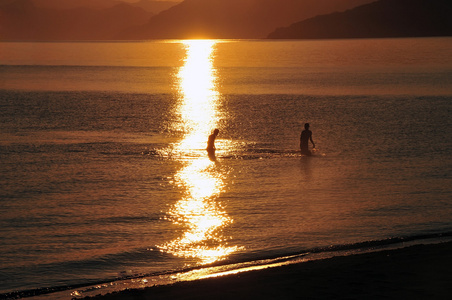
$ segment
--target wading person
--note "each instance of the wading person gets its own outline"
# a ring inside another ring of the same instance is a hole
[[[305,129],[301,132],[300,139],[300,146],[301,154],[306,155],[310,155],[312,154],[308,147],[308,144],[309,140],[312,144],[314,149],[315,148],[315,144],[313,141],[312,137],[312,133],[309,129],[309,123],[305,123],[304,127]]]
[[[207,147],[206,149],[210,158],[215,158],[215,149],[216,151],[215,144],[215,140],[217,136],[219,133],[219,129],[215,129],[211,135],[209,135],[207,143]]]

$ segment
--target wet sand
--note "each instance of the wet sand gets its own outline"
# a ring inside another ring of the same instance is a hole
[[[135,299],[288,299],[452,299],[452,242],[431,245],[419,245],[401,249],[333,258],[250,272],[216,278],[212,278],[188,282],[179,282],[172,285],[153,287],[147,289],[126,291],[93,298],[105,300],[118,299],[124,300]]]

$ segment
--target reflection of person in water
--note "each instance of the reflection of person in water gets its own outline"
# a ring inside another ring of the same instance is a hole
[[[308,148],[308,143],[310,140],[314,148],[315,148],[315,144],[313,141],[312,137],[312,133],[309,129],[309,123],[305,123],[304,128],[306,129],[301,132],[300,141],[300,145],[301,153],[305,155],[310,155],[312,154],[310,150]]]
[[[206,151],[207,150],[210,158],[211,156],[215,157],[215,149],[216,151],[215,144],[215,140],[217,136],[219,133],[219,129],[215,129],[211,135],[210,135],[208,139]]]

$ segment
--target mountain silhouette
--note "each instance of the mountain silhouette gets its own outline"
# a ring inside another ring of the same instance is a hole
[[[119,4],[124,3],[124,1],[120,0],[32,0],[36,7],[42,8],[61,9],[61,10],[68,9],[78,8],[82,7],[86,8],[103,9],[110,8]],[[136,7],[140,7],[144,9],[149,12],[156,14],[173,6],[181,1],[169,1],[141,0],[140,0],[141,1],[130,2],[126,2],[128,4]],[[12,2],[15,0],[1,0],[5,3],[7,2]]]
[[[0,5],[0,40],[119,40],[209,38],[264,38],[276,28],[289,25],[300,20],[337,11],[341,11],[374,1],[375,0],[208,0],[162,1],[142,0],[134,3],[124,2],[120,0],[1,0]]]
[[[395,37],[418,37],[441,36],[452,36],[452,6],[449,0],[381,0],[376,2],[360,6],[344,12],[319,16],[295,23],[288,27],[278,29],[268,35],[269,39],[320,39],[343,38],[372,38]]]
[[[107,40],[112,39],[120,32],[132,25],[138,26],[147,22],[154,15],[142,8],[133,6],[123,2],[119,2],[114,6],[102,9],[98,9],[89,7],[79,7],[68,9],[56,9],[43,7],[39,7],[31,0],[17,0],[0,6],[0,38],[3,40]]]
[[[35,6],[41,8],[62,9],[62,10],[66,9],[70,9],[83,7],[86,8],[103,9],[112,7],[123,2],[119,0],[32,0]]]
[[[166,10],[173,6],[177,5],[180,1],[174,2],[176,1],[160,1],[144,0],[140,0],[140,1],[133,3],[129,3],[130,5],[143,8],[144,9],[149,12],[152,12],[153,14],[157,14],[161,12],[162,11]]]
[[[253,0],[186,0],[153,17],[146,25],[133,27],[119,35],[119,39],[163,39],[167,38],[174,39],[199,38],[264,38],[277,27],[286,26],[294,22],[321,14],[348,9],[375,0]]]

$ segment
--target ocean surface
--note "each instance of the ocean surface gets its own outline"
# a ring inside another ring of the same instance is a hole
[[[452,55],[452,38],[421,38],[314,41],[217,40],[79,43],[0,43],[0,298],[46,294],[50,298],[68,298],[103,293],[102,282],[118,289],[156,284],[164,275],[171,279],[185,271],[208,270],[207,266],[231,265],[231,269],[260,261],[273,262],[312,253],[326,253],[370,247],[376,251],[389,244],[450,237],[452,232]],[[305,122],[310,122],[316,149],[313,156],[302,156],[299,151],[299,136]],[[219,129],[215,155],[208,155],[205,149],[208,136],[215,128]]]

